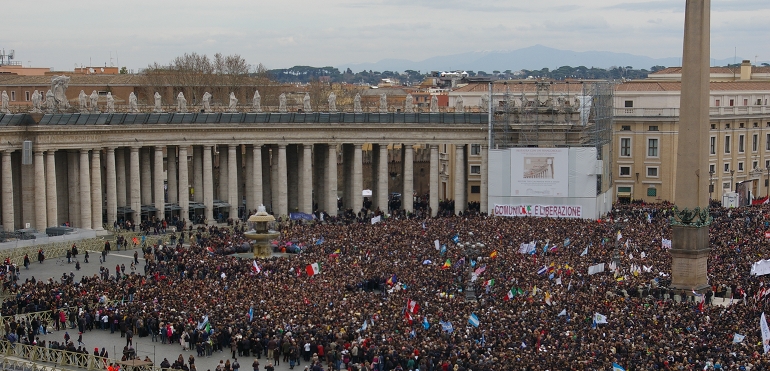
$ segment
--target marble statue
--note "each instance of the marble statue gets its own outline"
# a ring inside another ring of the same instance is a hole
[[[529,101],[524,93],[525,92],[522,92],[520,100],[521,102],[521,107],[524,108],[528,107],[529,105]],[[512,106],[511,108],[513,108]]]
[[[9,105],[9,97],[6,91],[3,91],[1,97],[0,113],[10,114]]]
[[[379,108],[379,112],[382,113],[388,113],[387,98],[386,94],[382,93],[383,94],[380,94]]]
[[[458,113],[464,113],[464,100],[462,96],[458,96],[455,101],[455,112]]]
[[[308,113],[312,112],[312,108],[311,106],[309,93],[306,93],[303,99],[303,111],[307,113]]]
[[[354,113],[362,113],[363,111],[361,105],[361,99],[360,94],[357,93],[354,99]]]
[[[252,101],[252,105],[253,111],[258,113],[262,112],[261,105],[261,97],[257,89],[254,94]]]
[[[481,100],[480,107],[481,112],[488,112],[489,106],[489,96],[488,94],[484,94],[481,96]]]
[[[138,109],[137,98],[133,91],[131,92],[129,96],[128,111],[130,113],[138,113]]]
[[[204,92],[204,94],[202,98],[202,110],[206,113],[212,112],[211,105],[210,106],[212,95],[208,92]]]
[[[42,96],[38,90],[34,90],[34,91],[31,98],[32,100],[32,113],[41,113],[42,111],[42,106],[41,102],[42,100]]]
[[[405,99],[405,107],[404,109],[405,113],[414,113],[414,99],[412,95],[408,93]]]
[[[83,89],[81,91],[78,96],[79,107],[81,112],[86,112],[88,111],[87,102],[87,96]]]
[[[161,95],[157,92],[155,92],[154,97],[154,112],[159,113],[157,112],[162,112],[162,102]]]
[[[328,102],[329,110],[330,113],[335,113],[337,112],[336,103],[336,94],[333,92],[331,92],[328,98]]]
[[[54,100],[56,107],[60,110],[66,109],[70,107],[68,100],[66,96],[66,89],[68,88],[68,84],[71,78],[63,75],[53,75],[51,83],[51,90],[53,94]]]
[[[286,97],[285,93],[282,93],[279,97],[279,112],[282,113],[286,113],[287,111],[286,101]]]
[[[49,89],[46,94],[46,108],[47,112],[52,113],[56,111],[56,103],[55,98],[53,92]]]
[[[185,97],[184,96],[183,92],[179,92],[177,96],[177,112],[182,113],[187,113],[187,101]]]
[[[231,92],[229,98],[228,112],[232,113],[237,112],[237,108],[238,100],[234,92]]]
[[[90,99],[90,112],[99,112],[98,107],[98,102],[99,96],[97,91],[93,90],[89,97]]]
[[[430,103],[430,112],[433,113],[438,113],[439,111],[438,104],[438,100],[436,95],[432,95]]]
[[[109,114],[115,113],[114,100],[114,99],[112,95],[110,91],[109,93],[108,91],[106,101],[107,99],[107,113],[111,113]]]

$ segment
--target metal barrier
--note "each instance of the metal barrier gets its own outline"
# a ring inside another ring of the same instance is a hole
[[[54,323],[51,311],[43,311],[39,312],[24,313],[8,316],[0,316],[0,333],[4,332],[5,325],[6,323],[10,324],[14,319],[17,323],[26,321],[29,322],[36,320],[40,323],[46,322],[51,325]]]
[[[111,359],[92,355],[37,346],[20,344],[21,343],[12,344],[7,341],[0,341],[0,353],[3,357],[2,366],[3,370],[26,371],[53,371],[63,369],[76,369],[99,370],[105,369],[110,362],[116,362]],[[153,368],[147,368],[146,371],[153,371]]]

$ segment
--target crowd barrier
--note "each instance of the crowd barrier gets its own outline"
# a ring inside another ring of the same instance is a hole
[[[53,326],[53,319],[51,311],[43,311],[39,312],[35,312],[25,313],[7,316],[0,316],[0,333],[4,334],[5,325],[10,323],[15,320],[17,323],[22,322],[30,322],[36,320],[40,323],[46,322],[49,326]]]
[[[0,343],[0,355],[3,359],[1,363],[3,370],[22,371],[52,371],[78,369],[83,370],[105,370],[110,363],[118,363],[113,359],[63,350],[17,343],[13,344],[3,339]],[[120,366],[122,371],[163,371],[164,369],[150,364],[134,365],[124,365]]]

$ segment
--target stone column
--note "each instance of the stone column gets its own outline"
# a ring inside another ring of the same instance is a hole
[[[181,220],[189,220],[189,188],[188,161],[187,146],[185,145],[179,147],[179,153],[178,157],[179,161],[178,170],[178,197],[179,207],[181,208],[180,215]]]
[[[299,209],[300,196],[302,189],[300,184],[301,176],[301,158],[299,154],[299,146],[295,144],[288,144],[286,148],[287,178],[287,208],[289,212],[293,212]]]
[[[250,211],[253,210],[259,205],[254,205],[255,200],[253,196],[254,194],[254,181],[253,172],[254,156],[253,145],[247,144],[244,151],[245,157],[245,162],[243,175],[245,183],[245,189],[244,193],[246,213],[246,218],[254,213]]]
[[[352,192],[351,197],[352,203],[351,207],[354,213],[358,213],[363,207],[363,197],[362,193],[363,189],[363,177],[362,166],[363,162],[362,153],[362,144],[354,144],[354,148],[352,168]]]
[[[439,210],[439,149],[438,145],[430,144],[430,163],[429,186],[429,203],[431,210],[431,216],[435,217]]]
[[[35,196],[34,200],[35,208],[35,228],[39,232],[44,233],[47,226],[46,201],[46,185],[45,181],[46,177],[44,159],[44,154],[42,150],[34,150],[34,174]]]
[[[238,182],[237,161],[236,157],[239,153],[238,149],[241,147],[235,144],[230,144],[228,148],[228,196],[227,201],[230,205],[230,217],[234,219],[238,218],[238,211],[241,203],[238,197]]]
[[[153,179],[154,183],[153,187],[154,193],[154,207],[157,209],[156,214],[156,218],[159,220],[165,219],[165,195],[164,188],[163,165],[163,147],[159,146],[155,146],[154,155],[154,174]]]
[[[302,174],[301,179],[301,190],[300,195],[301,199],[299,203],[300,211],[309,214],[313,212],[312,198],[313,190],[313,181],[312,176],[313,172],[312,165],[312,144],[304,144],[302,147],[302,155],[301,160],[302,166],[301,170]]]
[[[2,179],[2,209],[3,213],[2,217],[3,227],[4,231],[11,232],[15,230],[14,202],[13,191],[13,180],[11,162],[11,155],[12,151],[8,150],[2,152],[2,164],[1,173],[3,174]]]
[[[404,171],[403,180],[402,208],[409,213],[413,212],[413,201],[414,187],[413,183],[414,173],[413,165],[414,159],[414,149],[412,144],[403,144],[404,155],[403,160],[403,167]]]
[[[674,186],[674,196],[677,209],[703,212],[708,219],[709,200],[708,151],[710,134],[708,124],[710,117],[710,16],[711,0],[686,0],[684,39],[680,104],[681,109],[678,130],[678,149],[676,159],[676,178]],[[682,218],[675,209],[672,221],[672,234],[671,263],[672,281],[670,287],[686,290],[704,291],[709,288],[708,277],[708,259],[710,251],[709,238],[709,228],[710,220],[703,220],[697,215],[694,221]]]
[[[141,205],[148,205],[152,204],[152,175],[151,168],[152,170],[152,165],[150,157],[150,147],[144,147],[140,149],[141,162],[140,166],[141,176],[140,178],[141,182]]]
[[[114,150],[115,156],[116,189],[117,207],[125,207],[127,204],[127,195],[126,164],[125,149],[121,147]]]
[[[102,181],[100,156],[101,156],[100,148],[96,148],[92,151],[91,172],[91,192],[92,204],[91,202],[92,210],[92,228],[95,230],[103,230],[103,206],[104,206],[102,190]]]
[[[70,201],[68,218],[71,226],[76,227],[80,227],[81,219],[80,179],[79,170],[80,164],[79,155],[79,151],[75,150],[67,150],[67,162],[68,177],[67,182],[69,186],[68,189],[68,197]]]
[[[481,174],[480,185],[480,212],[485,213],[489,213],[488,198],[488,154],[489,148],[487,144],[481,144],[481,161],[480,170]]]
[[[178,172],[177,159],[177,146],[167,146],[167,186],[168,202],[171,204],[178,204],[178,183],[177,176]],[[181,167],[181,160],[179,165]]]
[[[313,167],[312,172],[313,176],[312,181],[312,188],[314,191],[313,196],[313,208],[316,208],[320,211],[324,211],[327,205],[326,198],[328,192],[326,189],[326,158],[328,155],[328,149],[326,144],[314,144],[313,157]]]
[[[106,211],[108,228],[112,226],[115,221],[117,221],[117,209],[118,205],[117,200],[117,181],[116,164],[115,149],[109,146],[106,150],[106,179],[105,183],[106,189]]]
[[[248,198],[252,200],[252,210],[256,210],[259,206],[263,204],[263,185],[262,178],[263,180],[262,167],[262,146],[254,143],[252,151],[253,161],[252,161],[250,178],[252,179],[253,185],[252,193],[247,196]]]
[[[130,207],[133,211],[133,216],[132,214],[134,224],[140,223],[141,219],[141,192],[140,169],[140,163],[139,165],[140,157],[139,153],[141,147],[130,147],[130,159],[129,163],[130,169],[130,180],[131,184],[130,191]]]
[[[80,166],[79,170],[80,184],[80,202],[81,228],[86,229],[92,229],[92,203],[89,154],[89,149],[80,149]]]
[[[377,205],[383,213],[388,213],[388,199],[389,195],[388,182],[388,144],[380,144],[379,149],[377,167],[377,193],[376,195]]]
[[[465,175],[464,145],[455,145],[455,165],[454,184],[455,211],[456,215],[465,210],[466,204],[465,181],[464,183]]]
[[[48,150],[46,154],[46,195],[47,217],[47,222],[48,226],[58,226],[58,205],[56,171],[55,150]]]
[[[331,216],[336,216],[338,208],[337,205],[337,146],[334,144],[328,144],[328,154],[326,160],[325,188],[326,192],[326,212]]]
[[[220,201],[227,202],[229,198],[229,162],[228,153],[224,150],[228,147],[223,145],[218,145],[219,176],[218,181],[218,194],[214,197]]]
[[[274,207],[273,188],[273,179],[275,179],[272,163],[270,145],[261,145],[261,156],[262,162],[261,166],[262,172],[262,186],[263,190],[262,197],[263,203],[268,211],[272,211]]]
[[[278,211],[276,214],[279,216],[288,216],[287,189],[287,173],[286,150],[286,144],[278,144],[278,178],[277,182],[278,190]]]
[[[271,207],[270,211],[277,217],[281,215],[278,212],[279,196],[278,173],[278,150],[277,145],[272,144],[270,152],[270,178],[271,200]]]
[[[353,190],[352,183],[353,179],[352,170],[352,166],[354,154],[354,146],[351,144],[341,144],[342,158],[342,196],[343,210],[352,209],[353,202],[352,198]]]
[[[203,181],[203,146],[193,146],[193,201],[199,203],[203,203],[203,196],[204,192]]]
[[[213,179],[212,156],[212,146],[207,145],[203,147],[202,161],[203,185],[203,202],[205,209],[205,217],[209,225],[215,224],[215,221],[213,217]]]

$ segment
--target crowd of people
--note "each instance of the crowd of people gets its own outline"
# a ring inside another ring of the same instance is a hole
[[[174,245],[146,246],[144,274],[123,270],[81,279],[78,283],[29,280],[19,285],[18,294],[2,302],[2,315],[52,310],[54,320],[77,327],[79,331],[100,330],[134,335],[196,351],[200,358],[219,350],[232,353],[232,358],[250,359],[261,369],[287,361],[309,369],[390,370],[607,370],[614,362],[628,370],[671,369],[770,369],[770,360],[764,353],[759,321],[768,304],[764,295],[765,277],[750,276],[751,264],[770,255],[768,205],[734,209],[712,208],[711,247],[708,268],[710,290],[702,297],[688,290],[669,290],[671,258],[662,241],[671,238],[669,204],[619,205],[601,220],[489,217],[475,214],[437,218],[390,217],[374,224],[357,219],[344,222],[281,223],[282,240],[303,245],[302,253],[267,259],[239,259],[226,253],[245,242],[242,225],[231,228],[202,228],[181,234]],[[41,327],[56,324],[5,323],[5,333],[15,332],[17,341],[32,342]],[[615,267],[589,276],[588,268],[602,263]],[[726,305],[709,305],[713,297],[724,297]],[[465,298],[471,290],[477,300]]]

